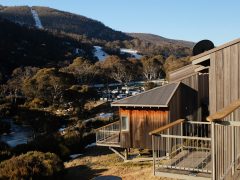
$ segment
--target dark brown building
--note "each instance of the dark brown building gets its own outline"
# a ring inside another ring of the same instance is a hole
[[[120,108],[119,109],[120,121],[106,126],[97,130],[97,145],[111,146],[125,148],[129,148],[152,149],[152,141],[149,132],[160,127],[176,120],[180,118],[192,118],[192,114],[193,114],[198,110],[196,105],[198,99],[196,90],[180,82],[175,82],[159,87],[158,87],[140,94],[123,99],[112,103],[112,106],[116,106]]]

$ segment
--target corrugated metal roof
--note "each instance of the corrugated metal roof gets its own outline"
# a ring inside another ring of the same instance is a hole
[[[134,96],[128,97],[124,99],[114,102],[110,105],[114,106],[118,106],[137,107],[168,107],[168,104],[178,87],[180,83],[180,82],[176,83],[172,83],[162,86],[158,87]]]

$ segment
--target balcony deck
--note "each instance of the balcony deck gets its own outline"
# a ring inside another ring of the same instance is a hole
[[[154,174],[160,176],[166,177],[183,179],[200,180],[211,179],[212,173],[211,145],[210,130],[210,122],[196,122],[179,120],[151,132],[153,136],[153,140],[154,160]]]
[[[211,177],[211,171],[212,167],[211,160],[211,153],[208,151],[195,151],[183,150],[177,154],[169,159],[165,159],[160,161],[159,165],[156,165],[156,169],[155,171],[156,175],[162,175],[164,176],[168,174],[168,177],[178,176],[182,177],[187,176],[183,178],[189,177],[189,179],[200,179],[198,178],[206,179],[210,179]]]
[[[109,137],[102,140],[99,140],[95,143],[99,146],[105,146],[116,147],[120,147],[120,142],[119,135],[115,134],[117,135],[113,135]]]
[[[96,132],[96,144],[99,146],[119,147],[120,147],[120,122],[118,121],[113,123],[112,123],[102,127],[95,130]]]

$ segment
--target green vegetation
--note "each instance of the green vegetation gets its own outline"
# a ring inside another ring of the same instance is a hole
[[[13,157],[11,159],[4,161],[0,163],[0,179],[6,179],[17,180],[22,179],[26,180],[35,179],[45,179],[43,178],[51,179],[55,179],[58,174],[63,170],[63,163],[55,154],[51,153],[45,153],[34,151],[30,151],[29,153],[23,154],[19,156]]]
[[[152,82],[148,82],[144,84],[144,87],[145,91],[152,89],[158,86],[154,83]]]
[[[0,70],[1,74],[5,74],[4,75],[3,79],[7,79],[11,73],[15,68],[23,66],[46,67],[55,67],[63,65],[78,56],[82,56],[94,60],[92,53],[93,48],[90,44],[82,43],[79,39],[74,39],[70,37],[57,32],[45,31],[19,25],[6,20],[0,18],[0,55],[1,53]],[[76,48],[81,49],[81,52],[77,54],[75,52]]]
[[[9,146],[5,143],[0,141],[0,162],[7,159],[11,158],[12,154],[12,153]]]

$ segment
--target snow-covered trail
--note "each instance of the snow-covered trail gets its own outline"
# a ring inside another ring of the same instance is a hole
[[[126,53],[131,54],[131,56],[137,59],[141,59],[142,57],[142,55],[138,54],[138,51],[136,50],[131,49],[121,48],[120,51],[122,54]]]
[[[100,60],[98,61],[102,61],[105,60],[107,56],[109,56],[107,53],[102,50],[102,47],[98,46],[94,46],[95,50],[94,51],[94,56],[98,58]]]
[[[35,21],[35,24],[36,28],[41,29],[43,29],[43,27],[40,19],[36,10],[31,9],[31,12]]]

